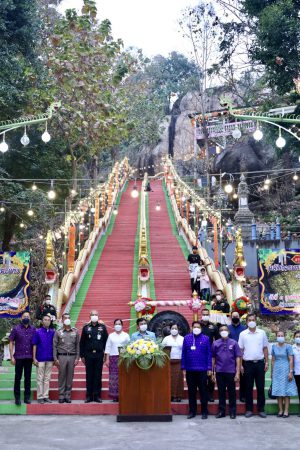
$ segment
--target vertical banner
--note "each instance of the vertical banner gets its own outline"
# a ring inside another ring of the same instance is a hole
[[[100,201],[98,195],[97,195],[95,199],[95,205],[94,222],[94,229],[99,227],[99,215]]]
[[[258,251],[258,270],[260,297],[260,307],[262,314],[300,314],[300,249],[280,249],[260,248]]]
[[[0,317],[11,318],[19,317],[24,311],[29,309],[30,277],[30,253],[25,251],[23,252],[0,252]]]
[[[68,263],[68,271],[74,271],[75,259],[75,248],[76,242],[75,244],[76,232],[76,228],[74,224],[71,224],[69,228],[69,238],[68,257],[67,259]]]

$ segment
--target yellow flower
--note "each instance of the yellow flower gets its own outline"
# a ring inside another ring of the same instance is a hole
[[[130,353],[131,351],[131,347],[129,344],[126,348],[127,352]]]
[[[152,346],[152,341],[148,341],[146,344],[148,348]]]
[[[136,352],[135,348],[134,350],[133,348],[131,351],[131,355],[132,353],[134,355]]]
[[[154,353],[154,348],[150,348],[149,352],[150,350],[150,353]]]
[[[147,353],[147,350],[146,349],[142,349],[141,351],[141,355],[142,353],[143,355]]]

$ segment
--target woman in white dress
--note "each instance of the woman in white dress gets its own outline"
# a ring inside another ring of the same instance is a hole
[[[109,368],[109,395],[115,403],[118,401],[119,389],[118,363],[119,353],[119,347],[125,346],[130,340],[129,334],[123,331],[123,321],[120,319],[116,319],[114,322],[114,332],[109,335],[106,343],[105,352],[105,360],[106,364]]]
[[[170,329],[170,335],[165,337],[162,342],[162,346],[171,347],[170,357],[171,371],[171,400],[174,401],[180,402],[183,397],[183,389],[184,385],[183,380],[183,372],[181,369],[181,360],[183,341],[184,339],[179,333],[178,325],[175,322]]]

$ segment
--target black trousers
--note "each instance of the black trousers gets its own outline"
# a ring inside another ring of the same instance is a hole
[[[257,362],[249,361],[243,361],[244,372],[245,382],[245,387],[246,409],[248,411],[253,411],[253,395],[254,381],[256,386],[257,392],[257,408],[259,412],[263,412],[265,405],[265,395],[264,391],[265,381],[265,370],[264,372],[265,364],[263,360]]]
[[[16,359],[15,370],[14,391],[14,395],[16,400],[20,400],[21,396],[21,392],[20,388],[23,372],[24,368],[24,399],[26,400],[30,399],[31,393],[31,376],[33,359]]]
[[[213,382],[211,377],[207,377],[207,392],[208,398],[209,400],[214,398],[215,383]]]
[[[245,399],[246,394],[245,393],[246,389],[245,382],[245,376],[244,374],[240,374],[239,391],[239,396],[240,400],[243,399]]]
[[[87,398],[101,397],[102,381],[103,356],[103,354],[99,355],[100,354],[90,354],[85,356],[86,378],[86,394]]]
[[[297,387],[299,400],[300,402],[300,375],[294,375],[295,380]]]
[[[189,413],[193,414],[197,414],[197,390],[199,389],[201,404],[201,414],[208,414],[207,403],[208,403],[207,396],[207,371],[186,371],[186,379],[188,388],[189,404]]]
[[[200,282],[196,280],[195,282],[193,277],[192,279],[191,277],[190,282],[191,280],[191,288],[192,294],[195,290],[199,295],[200,287]]]
[[[234,380],[235,374],[231,373],[217,372],[216,377],[218,387],[219,399],[219,412],[226,414],[226,390],[228,391],[229,403],[229,409],[231,414],[236,414],[236,397],[235,382]]]

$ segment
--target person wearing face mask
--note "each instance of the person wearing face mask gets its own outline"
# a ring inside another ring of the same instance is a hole
[[[188,263],[188,270],[190,274],[191,288],[192,293],[193,295],[194,291],[199,292],[199,281],[197,280],[199,267],[203,264],[198,251],[198,247],[193,245],[192,249],[192,253],[188,255],[187,261]]]
[[[208,337],[211,345],[212,345],[215,340],[219,338],[219,334],[218,327],[214,324],[210,322],[210,311],[206,308],[205,307],[202,311],[201,324],[202,333]],[[214,402],[214,396],[215,384],[212,378],[213,377],[208,377],[207,383],[208,397],[208,401],[210,402]]]
[[[215,300],[212,305],[212,310],[216,311],[220,311],[221,313],[228,314],[230,311],[230,306],[227,300],[224,296],[223,292],[220,290],[218,290],[216,291]]]
[[[37,330],[33,338],[33,361],[37,369],[37,400],[39,404],[49,403],[53,403],[49,398],[49,386],[53,364],[53,341],[55,330],[51,328],[51,316],[44,316],[42,320],[42,327]]]
[[[24,370],[24,403],[29,404],[31,403],[30,399],[31,395],[31,376],[33,360],[33,339],[36,332],[36,328],[30,324],[30,313],[26,311],[21,314],[21,323],[12,328],[9,338],[9,347],[11,364],[15,366],[14,395],[16,405],[21,405],[21,391],[20,387],[23,370]]]
[[[186,370],[186,379],[188,388],[189,402],[189,414],[186,418],[190,419],[196,416],[197,412],[197,391],[199,388],[200,395],[202,419],[207,419],[208,414],[207,399],[207,377],[212,375],[212,366],[211,345],[208,337],[201,332],[201,323],[195,320],[192,324],[192,333],[185,335],[183,343],[181,365],[182,370]]]
[[[43,316],[50,315],[51,319],[51,327],[53,326],[53,322],[57,317],[57,312],[55,306],[51,304],[51,297],[48,293],[45,297],[43,304],[38,306],[36,313],[36,319],[38,320],[42,320]]]
[[[226,416],[226,390],[228,391],[230,415],[231,420],[236,418],[236,394],[235,383],[239,381],[242,354],[237,342],[229,337],[229,331],[227,325],[222,325],[219,330],[221,338],[215,341],[212,346],[212,357],[213,379],[217,381],[219,397],[219,412],[216,416],[216,418],[221,418]]]
[[[183,390],[184,386],[183,379],[183,373],[181,369],[181,362],[183,341],[184,339],[179,333],[178,324],[174,323],[175,324],[171,324],[170,331],[170,335],[165,337],[162,342],[162,345],[171,348],[170,357],[171,379],[171,401],[180,402],[183,396]]]
[[[98,311],[92,310],[90,313],[90,321],[83,327],[80,340],[80,354],[82,361],[85,365],[86,371],[86,398],[85,403],[89,403],[93,401],[98,403],[102,402],[101,396],[102,384],[102,371],[104,359],[104,351],[108,336],[107,330],[105,324],[99,322],[99,318]]]
[[[290,396],[297,396],[297,388],[293,374],[294,366],[293,349],[291,345],[285,342],[285,335],[283,331],[277,331],[276,336],[277,343],[272,345],[272,368],[271,372],[272,386],[272,395],[277,397],[278,407],[278,417],[289,418],[289,412]]]
[[[231,313],[231,323],[228,327],[229,331],[229,337],[237,342],[238,342],[239,338],[241,332],[247,329],[247,327],[240,322],[240,317],[239,312],[235,311]],[[243,374],[242,373],[240,374],[239,391],[240,401],[244,403],[245,401],[245,379]]]
[[[255,382],[257,393],[257,407],[259,416],[266,419],[266,413],[264,412],[265,402],[265,394],[264,390],[265,382],[265,373],[268,369],[268,340],[265,331],[257,328],[256,323],[256,315],[251,313],[247,315],[247,329],[240,333],[238,344],[243,354],[243,364],[241,368],[241,372],[244,373],[245,381],[246,412],[245,417],[250,418],[253,414],[253,387]]]
[[[156,338],[155,333],[152,332],[148,330],[148,324],[147,320],[142,318],[138,318],[136,322],[137,327],[138,331],[132,334],[131,337],[131,341],[134,341],[139,339],[154,340],[155,342]]]
[[[294,334],[294,338],[295,344],[293,345],[294,365],[294,376],[297,387],[299,401],[300,403],[300,331],[296,331]],[[300,417],[300,414],[297,416]]]
[[[74,375],[74,367],[78,364],[80,356],[79,347],[79,334],[77,329],[71,326],[70,314],[64,313],[62,316],[63,326],[61,329],[56,331],[53,340],[53,355],[54,363],[59,369],[58,381],[59,393],[59,403],[71,403],[71,393]]]
[[[119,359],[119,348],[125,346],[130,340],[129,334],[123,331],[123,321],[120,319],[115,319],[114,324],[114,332],[110,333],[107,340],[105,350],[105,363],[109,368],[109,395],[114,402],[118,401],[119,389],[118,361]]]

